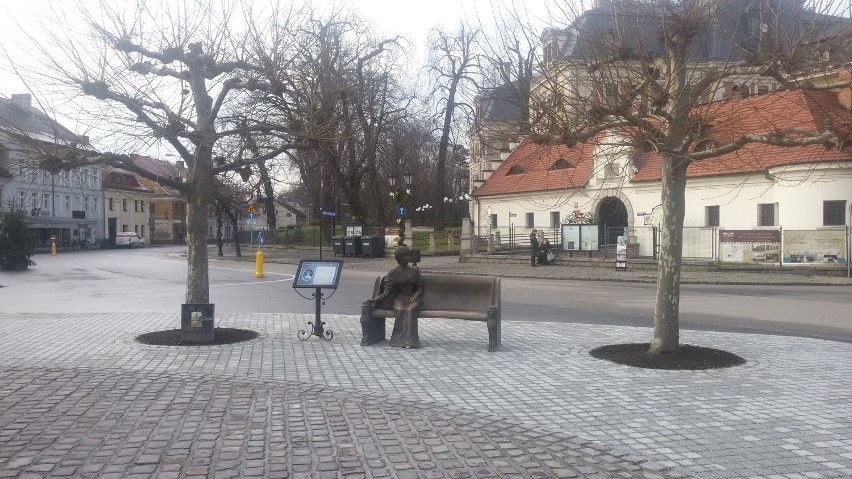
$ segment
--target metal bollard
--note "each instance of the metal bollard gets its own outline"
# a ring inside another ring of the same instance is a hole
[[[56,256],[56,244],[54,240],[51,245],[51,254],[52,256]]]
[[[264,277],[263,266],[263,260],[264,256],[262,251],[259,250],[256,254],[256,278],[260,278]]]

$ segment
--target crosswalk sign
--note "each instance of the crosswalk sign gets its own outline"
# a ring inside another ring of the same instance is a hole
[[[251,204],[249,205],[248,206],[246,212],[250,214],[256,213],[256,209],[255,205]]]

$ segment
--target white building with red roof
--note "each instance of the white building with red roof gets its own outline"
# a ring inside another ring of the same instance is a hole
[[[534,227],[553,239],[561,240],[562,223],[589,222],[599,224],[598,245],[614,244],[617,236],[624,234],[639,246],[640,256],[652,256],[654,212],[661,200],[660,155],[634,148],[627,134],[609,132],[577,145],[542,146],[526,140],[513,148],[474,191],[471,212],[475,234],[483,238],[499,232],[504,242],[511,226],[514,238],[525,238]],[[852,203],[852,153],[817,145],[788,147],[751,143],[731,153],[691,163],[687,171],[684,257],[708,257],[708,246],[716,249],[719,230],[846,230]],[[793,90],[712,103],[700,107],[701,117],[709,119],[707,140],[695,146],[699,149],[724,144],[746,133],[759,135],[782,131],[834,131],[852,135],[852,112],[839,101],[837,92]]]

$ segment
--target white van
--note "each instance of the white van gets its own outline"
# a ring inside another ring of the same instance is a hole
[[[116,247],[128,247],[126,248],[144,247],[144,239],[134,232],[126,231],[128,232],[117,232],[115,240]]]

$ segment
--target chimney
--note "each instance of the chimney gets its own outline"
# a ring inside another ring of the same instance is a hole
[[[11,103],[15,105],[23,108],[27,108],[31,107],[31,94],[11,94]]]

